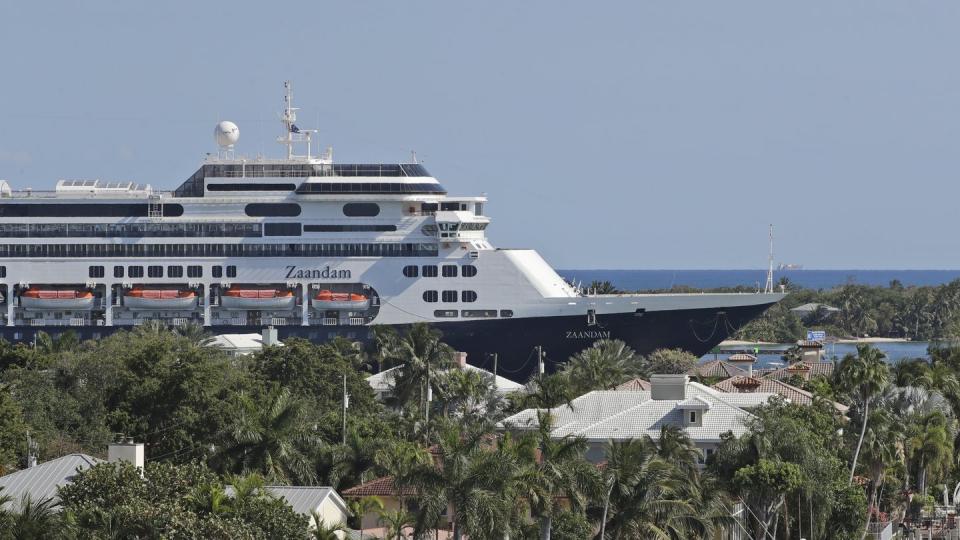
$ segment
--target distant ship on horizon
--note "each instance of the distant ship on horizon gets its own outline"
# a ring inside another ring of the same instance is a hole
[[[791,270],[803,270],[804,268],[803,264],[784,263],[780,263],[777,268],[778,271]]]

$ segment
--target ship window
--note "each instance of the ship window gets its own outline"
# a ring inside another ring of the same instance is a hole
[[[483,214],[483,203],[477,202],[479,203],[475,203],[474,207],[475,209],[474,211],[475,215],[482,216]]]
[[[301,208],[299,204],[293,203],[251,203],[246,205],[245,210],[246,215],[253,217],[295,217],[301,215]]]
[[[88,270],[88,276],[91,278],[103,278],[105,274],[104,267],[102,266],[90,266]]]
[[[113,274],[115,278],[123,278],[124,276],[124,266],[116,265],[118,266],[114,266],[113,270]]]
[[[348,203],[343,206],[343,215],[350,217],[373,217],[379,215],[380,211],[379,205],[375,203]]]
[[[447,302],[448,303],[457,301],[457,291],[453,290],[446,290],[442,292],[441,298],[443,302]]]
[[[505,318],[509,318],[514,316],[513,310],[500,310],[500,316]]]
[[[456,211],[461,210],[461,204],[458,202],[440,202],[440,211]]]
[[[152,265],[148,266],[147,273],[149,278],[159,278],[163,277],[163,267],[158,265]]]
[[[462,310],[462,316],[470,318],[493,318],[497,317],[497,310]]]
[[[410,265],[403,268],[403,275],[407,277],[413,278],[418,277],[418,266],[414,265]]]
[[[231,265],[226,267],[226,274],[228,278],[235,278],[237,274],[236,267],[236,266]]]
[[[438,318],[454,318],[458,316],[457,310],[434,310],[434,316]]]
[[[134,278],[139,278],[143,277],[143,266],[128,266],[128,273],[129,277]]]
[[[422,269],[422,273],[423,277],[437,277],[438,273],[438,269],[436,265],[424,265]]]
[[[213,266],[212,269],[212,277],[217,278],[221,278],[223,275],[223,267],[221,266]]]
[[[208,183],[205,188],[209,191],[294,191],[297,185],[290,183],[264,183],[260,184],[244,183]]]
[[[423,298],[425,302],[434,303],[438,301],[438,292],[434,290],[428,290],[423,293]]]
[[[421,208],[421,212],[425,214],[436,212],[440,206],[436,203],[422,203]]]
[[[6,278],[7,275],[6,268],[5,266],[0,266],[0,278]]]
[[[266,223],[264,226],[264,236],[301,236],[301,223]]]
[[[332,225],[323,224],[319,225],[304,225],[302,229],[306,232],[393,232],[397,230],[396,225]]]
[[[442,265],[442,273],[443,277],[457,277],[458,271],[456,265]]]
[[[476,266],[470,265],[463,265],[461,271],[463,277],[473,277],[477,275],[477,270]]]
[[[7,203],[0,206],[0,217],[144,217],[148,217],[148,205],[143,203]],[[163,209],[163,217],[180,217],[183,213],[183,206],[179,204],[164,204]]]
[[[167,276],[173,278],[179,278],[183,276],[183,266],[178,266],[172,265],[167,267]]]
[[[203,267],[199,265],[191,265],[187,267],[187,273],[188,277],[193,278],[201,278],[203,274]]]
[[[469,290],[465,290],[461,292],[461,302],[475,302],[477,299],[477,292]]]

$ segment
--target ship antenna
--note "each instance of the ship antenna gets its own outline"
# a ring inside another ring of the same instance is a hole
[[[304,157],[302,156],[295,156],[293,148],[295,143],[306,143],[307,151],[305,158],[309,161],[312,157],[312,134],[317,132],[317,130],[308,130],[299,128],[295,123],[297,108],[292,106],[292,83],[289,81],[284,81],[284,87],[285,91],[284,100],[284,108],[281,119],[285,129],[285,134],[276,140],[287,147],[287,159],[291,160],[297,157]]]
[[[773,293],[773,275],[774,253],[774,248],[773,225],[769,224],[769,245],[768,266],[768,270],[766,278],[766,283],[764,291],[766,293]]]

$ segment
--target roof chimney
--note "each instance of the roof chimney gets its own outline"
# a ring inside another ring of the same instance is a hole
[[[277,330],[274,326],[269,326],[262,329],[262,342],[263,346],[270,346],[277,345],[279,342],[277,335]]]
[[[752,368],[757,359],[754,355],[743,353],[732,354],[727,361],[740,369],[747,371],[749,377],[753,375]]]
[[[144,464],[144,443],[135,443],[132,438],[125,438],[120,441],[115,443],[111,443],[108,447],[108,462],[127,462],[132,464],[139,469],[142,475]]]
[[[651,376],[650,380],[651,388],[651,398],[655,400],[684,400],[686,387],[689,380],[688,376],[684,374],[656,374]]]

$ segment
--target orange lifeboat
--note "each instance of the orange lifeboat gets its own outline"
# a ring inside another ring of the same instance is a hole
[[[293,291],[285,289],[265,288],[253,288],[231,287],[221,293],[221,306],[227,310],[289,310],[295,307],[296,300]]]
[[[29,310],[61,310],[68,311],[91,310],[94,305],[94,294],[88,289],[47,289],[36,287],[32,287],[20,293],[20,303],[23,308]]]
[[[151,289],[135,288],[128,291],[124,294],[123,303],[125,307],[135,310],[191,310],[196,306],[197,296],[195,291],[188,289]]]
[[[313,307],[322,310],[365,310],[369,308],[370,301],[368,297],[364,295],[353,293],[338,293],[327,290],[321,290],[312,300]]]

